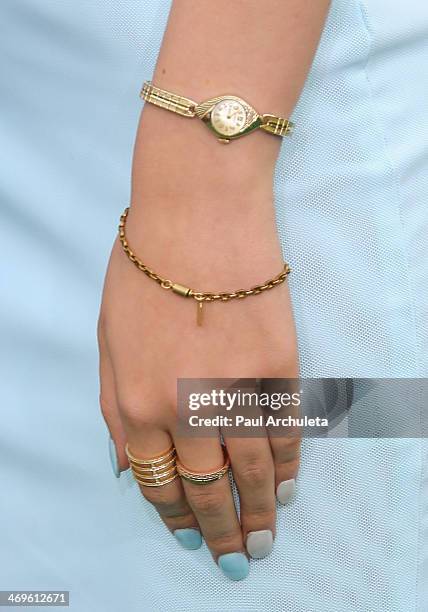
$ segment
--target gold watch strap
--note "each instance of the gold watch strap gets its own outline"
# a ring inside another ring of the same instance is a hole
[[[291,133],[293,128],[293,124],[290,120],[272,115],[268,114],[265,114],[260,117],[262,122],[259,128],[275,135],[281,136],[285,136]]]
[[[194,117],[197,104],[196,102],[188,98],[178,95],[172,93],[157,87],[153,85],[151,81],[146,81],[143,85],[140,95],[141,98],[148,102],[181,115],[189,117]]]
[[[145,81],[141,90],[140,97],[146,101],[160,107],[187,117],[195,117],[198,103],[193,100],[173,93],[157,87],[150,81]],[[259,115],[261,122],[259,128],[278,136],[285,136],[292,132],[293,123],[288,119],[269,114]]]

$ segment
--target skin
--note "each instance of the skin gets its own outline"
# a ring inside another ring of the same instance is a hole
[[[219,439],[179,438],[176,434],[176,382],[178,378],[257,378],[294,377],[298,375],[298,352],[289,292],[286,282],[267,293],[244,300],[206,304],[204,326],[195,326],[195,303],[163,290],[129,263],[116,239],[107,271],[98,326],[102,412],[116,446],[121,470],[128,467],[124,446],[127,441],[135,456],[145,458],[160,454],[173,442],[182,463],[195,471],[208,471],[224,464]],[[137,133],[133,162],[131,208],[127,223],[127,238],[133,250],[148,265],[163,276],[201,291],[231,291],[263,282],[281,272],[283,260],[275,224],[273,178],[282,139],[257,131],[228,145],[220,145],[201,121],[183,118],[148,104],[143,107]],[[157,85],[199,101],[224,93],[238,94],[260,111],[290,117],[303,85],[316,49],[328,9],[326,0],[265,0],[261,11],[259,0],[216,0],[215,4],[204,0],[180,0],[173,3],[152,81]],[[228,438],[227,446],[241,502],[241,515],[238,519],[227,477],[205,487],[178,480],[158,488],[141,487],[143,496],[155,506],[168,529],[191,527],[200,529],[215,561],[224,553],[244,551],[247,532],[268,529],[275,533],[275,491],[278,483],[296,477],[299,460],[299,440],[295,438]]]

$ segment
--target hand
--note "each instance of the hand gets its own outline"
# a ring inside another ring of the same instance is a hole
[[[254,378],[297,377],[297,348],[287,283],[263,294],[242,300],[208,305],[204,327],[196,327],[193,304],[162,289],[130,264],[116,241],[110,258],[99,321],[101,407],[116,445],[122,470],[128,467],[123,445],[127,440],[134,454],[143,458],[161,453],[173,442],[184,465],[198,472],[224,464],[219,439],[181,439],[175,435],[176,380],[181,377],[213,378]],[[272,185],[281,140],[258,131],[227,146],[218,146],[211,133],[193,120],[182,119],[150,106],[144,106],[135,148],[132,188],[132,206],[127,225],[129,240],[135,252],[162,275],[201,291],[230,291],[258,283],[280,272],[283,261],[275,227]],[[173,3],[153,78],[159,87],[187,93],[195,100],[204,100],[228,86],[258,107],[288,117],[299,96],[317,46],[329,2],[271,1],[260,13],[258,1],[245,4],[245,29],[240,5],[224,1],[216,6],[216,19],[221,25],[215,38],[211,37],[212,17],[198,1]],[[239,522],[227,477],[203,487],[176,480],[160,488],[142,488],[143,495],[155,506],[166,525],[188,549],[200,545],[200,531],[222,571],[232,579],[244,578],[248,571],[247,553],[258,558],[270,552],[269,534],[275,535],[275,493],[284,503],[292,490],[299,463],[299,441],[295,438],[228,439],[227,446],[242,508]],[[283,34],[284,18],[293,24],[285,40]],[[227,64],[231,52],[235,61]],[[212,70],[212,65],[228,68]]]
[[[224,460],[219,438],[179,438],[176,434],[176,382],[178,378],[269,378],[297,376],[297,349],[288,287],[285,283],[266,293],[238,301],[207,304],[204,325],[196,327],[194,303],[164,290],[134,267],[126,257],[116,239],[108,267],[99,321],[99,333],[102,411],[116,445],[121,469],[128,467],[124,446],[126,440],[135,456],[143,458],[160,454],[173,443],[182,464],[195,471],[209,471],[222,465]],[[264,203],[248,191],[239,206],[232,196],[229,202],[205,194],[203,200],[182,202],[178,195],[173,202],[159,201],[152,195],[132,206],[127,223],[127,234],[131,247],[148,265],[167,277],[200,290],[232,290],[257,284],[281,271],[283,261],[275,231],[270,194]],[[228,477],[202,487],[178,479],[159,488],[140,487],[144,497],[155,506],[167,527],[186,548],[194,548],[200,545],[202,534],[215,560],[226,575],[233,580],[244,578],[248,572],[247,552],[255,558],[269,554],[275,532],[275,491],[284,503],[293,489],[299,461],[299,441],[295,438],[272,438],[226,439],[233,474],[240,496],[241,514],[238,520]]]

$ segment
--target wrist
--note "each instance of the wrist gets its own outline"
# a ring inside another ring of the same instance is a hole
[[[221,288],[256,284],[280,271],[283,260],[275,223],[274,211],[269,202],[258,202],[247,208],[241,202],[238,206],[231,204],[226,215],[215,201],[206,201],[204,206],[193,200],[172,212],[164,203],[153,201],[148,205],[145,201],[132,204],[127,223],[127,234],[132,250],[147,262],[148,266],[158,270],[163,275],[203,291],[212,288],[213,282]]]
[[[198,123],[148,105],[142,113],[136,141],[133,167],[132,200],[128,223],[129,239],[133,249],[147,260],[149,266],[157,267],[165,274],[203,289],[216,278],[221,285],[250,284],[259,282],[280,270],[282,259],[275,223],[273,187],[273,176],[278,149],[278,139],[262,133],[255,133],[226,145],[218,143],[206,129]]]
[[[138,201],[144,195],[144,200],[157,199],[177,199],[180,203],[191,197],[206,199],[216,196],[220,203],[224,198],[243,197],[250,193],[260,198],[268,197],[272,193],[275,165],[279,150],[278,138],[258,131],[225,145],[218,143],[211,133],[197,121],[181,117],[149,105],[143,107],[138,129],[134,154],[132,184],[134,199]]]

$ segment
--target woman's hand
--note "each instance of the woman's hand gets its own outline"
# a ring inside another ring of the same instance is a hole
[[[297,373],[295,340],[288,291],[285,283],[268,293],[242,301],[208,305],[203,327],[196,327],[194,304],[164,291],[131,265],[116,242],[112,254],[107,276],[99,327],[101,362],[101,405],[119,454],[121,467],[127,467],[123,449],[125,438],[136,456],[143,458],[160,454],[173,443],[181,462],[194,471],[205,472],[223,465],[223,456],[219,438],[176,438],[176,383],[178,378],[293,377]],[[226,438],[234,478],[238,488],[241,506],[240,523],[235,510],[229,480],[225,477],[219,481],[203,486],[177,480],[158,488],[141,487],[143,495],[154,504],[167,527],[189,548],[199,541],[197,534],[180,530],[192,529],[200,530],[214,557],[230,578],[239,579],[247,574],[246,556],[235,554],[248,552],[257,558],[270,552],[271,538],[275,533],[275,490],[280,487],[280,501],[285,501],[298,467],[298,441],[294,438]]]
[[[99,321],[102,410],[115,443],[122,470],[128,465],[124,450],[126,440],[136,457],[151,458],[175,444],[180,461],[194,472],[208,471],[223,466],[223,454],[219,438],[181,438],[176,435],[176,386],[178,378],[253,378],[296,377],[298,373],[296,341],[287,284],[244,300],[207,304],[204,326],[195,326],[195,304],[159,287],[131,264],[116,241],[109,263]],[[217,144],[212,134],[196,120],[185,119],[145,104],[138,132],[133,167],[132,204],[127,223],[128,242],[136,254],[161,275],[199,291],[231,291],[259,284],[281,272],[283,261],[275,226],[272,185],[281,139],[257,131],[226,146]],[[210,11],[198,0],[173,1],[153,78],[155,84],[200,101],[228,92],[242,96],[261,111],[289,117],[309,70],[330,1],[313,2],[297,0],[265,0],[262,12],[258,1],[232,3],[219,0]],[[255,558],[269,554],[275,529],[275,492],[282,503],[292,494],[299,460],[299,441],[295,438],[259,438],[225,438],[233,474],[239,491],[241,510],[239,522],[227,477],[203,486],[176,479],[162,487],[142,488],[142,494],[155,505],[165,524],[187,548],[199,547],[201,533],[224,574],[237,581],[248,573],[246,551]]]
[[[203,327],[196,326],[196,304],[162,288],[131,264],[116,239],[108,267],[99,322],[99,338],[101,365],[101,406],[116,446],[121,469],[128,467],[124,446],[126,440],[136,457],[146,458],[160,454],[173,444],[182,463],[193,471],[202,472],[220,468],[224,461],[220,438],[178,437],[176,433],[176,387],[178,378],[260,378],[293,377],[298,375],[296,342],[287,283],[279,285],[272,290],[244,300],[206,304]],[[223,189],[221,196],[210,192],[203,177],[189,185],[183,179],[174,197],[166,181],[160,182],[153,175],[142,182],[127,219],[127,238],[134,252],[148,265],[162,275],[201,291],[231,291],[261,283],[281,272],[283,261],[275,229],[272,192],[259,180],[259,188]],[[262,557],[270,552],[275,531],[275,492],[283,503],[293,491],[299,459],[299,441],[295,438],[225,438],[233,474],[240,496],[241,514],[238,520],[228,477],[203,486],[177,480],[160,487],[141,487],[145,499],[154,504],[166,525],[186,548],[199,547],[201,532],[215,559],[226,575],[233,579],[244,578],[248,571],[247,552],[254,557]],[[138,160],[142,136],[140,127],[136,156]],[[145,198],[143,184],[147,185]]]

